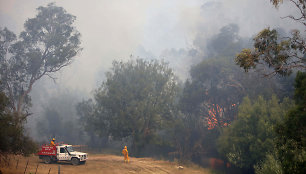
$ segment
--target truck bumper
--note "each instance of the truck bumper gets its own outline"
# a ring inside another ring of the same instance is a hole
[[[82,156],[78,159],[81,161],[86,161],[88,159],[88,155],[80,155]]]

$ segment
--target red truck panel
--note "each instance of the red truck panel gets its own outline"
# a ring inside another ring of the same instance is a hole
[[[39,152],[38,151],[38,155],[43,155],[56,156],[57,152],[56,146],[42,146]]]

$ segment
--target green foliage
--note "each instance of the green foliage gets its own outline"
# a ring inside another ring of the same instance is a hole
[[[295,85],[294,83],[295,89],[294,98],[297,105],[304,107],[306,106],[306,73],[298,72],[296,76]]]
[[[289,91],[282,91],[283,86],[285,80],[273,78],[269,79],[260,78],[256,73],[251,73],[247,74],[242,72],[234,63],[232,59],[228,57],[215,57],[217,58],[205,60],[191,68],[191,81],[186,81],[183,93],[180,102],[180,107],[183,113],[189,113],[208,118],[210,109],[217,105],[222,108],[221,112],[216,114],[217,119],[221,124],[216,127],[223,127],[221,123],[225,123],[229,124],[237,114],[237,107],[244,96],[249,95],[252,99],[257,97],[257,95],[262,95],[266,98],[270,98],[272,93],[275,93],[279,96],[288,95]]]
[[[191,78],[186,81],[184,88],[180,97],[179,106],[181,113],[180,118],[176,126],[174,136],[177,147],[177,151],[186,159],[195,159],[199,162],[202,157],[218,157],[216,146],[216,142],[219,135],[223,133],[221,127],[225,127],[233,121],[237,117],[238,107],[244,96],[248,95],[251,99],[255,99],[259,94],[269,99],[273,93],[281,97],[290,95],[292,83],[287,79],[278,79],[274,77],[267,79],[259,77],[257,73],[244,73],[240,68],[235,65],[233,58],[235,53],[243,44],[242,39],[237,36],[238,27],[234,25],[230,25],[223,28],[218,35],[214,36],[210,42],[208,48],[211,49],[211,54],[216,56],[204,60],[191,68],[190,73]],[[290,87],[286,87],[284,82],[288,83]]]
[[[28,137],[23,134],[23,128],[16,120],[16,115],[15,115],[10,112],[8,107],[9,101],[8,99],[2,91],[0,94],[0,149],[0,156],[3,155],[10,153],[17,154],[28,155],[28,154],[36,152],[37,148],[37,145]]]
[[[278,74],[284,76],[291,74],[294,69],[305,69],[304,61],[305,47],[305,39],[300,35],[299,31],[295,30],[291,32],[291,37],[284,39],[278,39],[280,38],[276,30],[271,30],[268,28],[261,31],[254,39],[254,50],[248,49],[244,49],[241,53],[237,54],[235,61],[239,66],[244,68],[246,72],[250,69],[253,69],[257,67],[261,69],[265,75],[269,76],[271,75]]]
[[[254,49],[243,49],[241,53],[237,54],[235,59],[236,63],[246,71],[257,68],[262,70],[264,75],[269,76],[278,74],[279,75],[286,76],[290,74],[295,70],[300,70],[304,71],[306,67],[305,64],[306,42],[304,34],[297,30],[292,30],[290,36],[280,36],[278,32],[274,29],[266,28],[257,34],[257,35],[254,39]],[[285,17],[288,18],[305,26],[306,26],[306,7],[305,0],[290,0],[291,5],[296,8],[297,13],[295,14],[298,16],[289,15]],[[276,8],[283,3],[283,0],[269,0]]]
[[[9,98],[5,100],[5,111],[1,111],[1,146],[1,150],[6,152],[26,154],[35,151],[36,145],[28,137],[24,135],[24,130],[23,125],[28,115],[28,111],[31,104],[31,99],[29,95],[35,82],[44,76],[50,76],[55,72],[68,65],[72,62],[72,58],[81,50],[79,38],[80,34],[72,24],[75,20],[75,16],[70,15],[63,8],[57,7],[52,3],[44,7],[37,8],[38,13],[36,17],[27,20],[24,24],[24,29],[18,37],[6,28],[0,30],[0,81],[1,79],[0,89]]]
[[[305,58],[306,48],[305,35],[301,34],[299,30],[292,30],[290,36],[281,38],[276,30],[271,30],[268,28],[260,32],[254,39],[254,49],[244,49],[241,53],[237,55],[235,60],[238,65],[247,71],[250,69],[260,68],[265,70],[264,73],[267,76],[278,74],[279,75],[286,76],[296,70],[300,70],[305,71]],[[277,134],[275,143],[276,147],[275,151],[277,159],[275,160],[280,162],[282,169],[284,173],[304,173],[306,169],[306,153],[305,149],[306,141],[305,134],[306,130],[305,126],[306,122],[306,109],[305,105],[306,97],[305,92],[306,87],[305,72],[298,72],[295,84],[295,97],[294,95],[296,106],[292,109],[291,109],[284,119],[284,121],[277,126],[276,130]],[[287,17],[306,26],[305,1],[303,0],[290,0],[300,16],[289,15]],[[258,168],[258,173],[270,170],[268,159],[263,164],[264,168]],[[276,8],[284,1],[281,0],[270,0]]]
[[[138,155],[140,150],[148,144],[159,144],[163,142],[156,136],[173,121],[175,113],[175,101],[177,93],[177,84],[176,79],[171,69],[164,62],[160,62],[156,60],[148,61],[142,59],[138,59],[134,61],[122,62],[114,61],[111,71],[107,73],[107,79],[100,88],[95,91],[94,111],[93,112],[89,103],[83,103],[83,107],[89,108],[88,111],[93,114],[80,114],[86,117],[80,118],[87,120],[87,131],[89,126],[91,126],[102,135],[106,136],[110,135],[116,138],[132,137],[134,154]]]
[[[280,161],[276,158],[274,154],[267,154],[265,159],[262,163],[258,163],[260,164],[254,166],[255,172],[257,174],[282,174],[284,173],[282,169],[282,167]]]
[[[13,111],[19,114],[27,112],[30,105],[30,98],[28,94],[31,92],[33,84],[43,76],[49,76],[53,73],[70,64],[72,60],[81,49],[79,40],[80,34],[72,24],[75,20],[75,16],[68,14],[62,7],[58,7],[51,3],[46,7],[41,7],[37,8],[38,12],[37,16],[26,21],[24,25],[24,31],[22,31],[18,39],[15,34],[10,31],[6,28],[0,31],[0,78],[2,82],[0,86],[2,90],[6,93],[10,100],[10,106]]]
[[[76,106],[77,115],[79,116],[79,122],[81,129],[85,135],[87,138],[88,136],[87,142],[89,147],[101,149],[102,146],[107,144],[106,140],[102,138],[101,140],[101,122],[103,122],[103,117],[101,118],[98,113],[101,110],[97,108],[97,107],[92,99],[88,99],[78,103]],[[105,139],[108,136],[104,136]]]
[[[300,70],[305,71],[305,58],[306,48],[305,35],[301,34],[299,30],[292,30],[289,37],[280,38],[276,30],[271,30],[268,28],[260,32],[254,39],[254,50],[246,49],[236,56],[235,60],[238,65],[248,71],[249,69],[262,68],[265,70],[264,74],[268,76],[278,74],[284,76],[288,75],[295,70]],[[283,122],[278,125],[276,129],[277,135],[275,141],[276,148],[275,151],[277,157],[274,161],[280,162],[280,164],[284,173],[304,173],[306,169],[306,153],[305,149],[306,141],[306,130],[305,126],[306,122],[306,91],[306,77],[305,72],[298,72],[296,77],[295,88],[295,96],[294,96],[296,105],[285,117]],[[305,12],[306,6],[304,0],[290,0],[300,16],[289,15],[287,17],[306,26],[306,16]],[[262,168],[257,168],[258,173],[262,172],[273,173],[268,171],[274,168],[268,165],[274,166],[267,161],[270,159],[266,159]],[[282,0],[270,0],[276,8],[284,1]]]
[[[216,140],[220,133],[221,129],[225,124],[229,124],[234,118],[236,114],[237,108],[232,106],[233,104],[237,104],[244,94],[242,92],[244,87],[239,79],[240,75],[240,70],[232,63],[228,57],[216,57],[218,58],[205,60],[193,67],[190,72],[191,74],[191,79],[186,81],[179,103],[179,107],[182,113],[179,118],[181,122],[175,128],[174,136],[178,152],[180,153],[180,159],[193,160],[199,162],[204,156],[208,157],[217,155],[216,144]],[[211,113],[211,109],[218,110],[213,116]],[[210,123],[214,119],[218,120],[212,123]]]
[[[238,167],[251,169],[257,163],[264,159],[267,152],[272,152],[274,143],[273,144],[273,140],[276,136],[275,129],[277,123],[281,122],[289,108],[293,106],[292,102],[286,98],[281,104],[279,101],[274,95],[271,100],[267,101],[262,97],[258,97],[256,101],[252,102],[248,97],[244,98],[243,103],[239,106],[238,119],[233,122],[229,127],[224,129],[224,134],[220,136],[218,142],[218,146],[219,152],[225,156],[230,162]]]
[[[186,81],[179,102],[179,107],[181,112],[174,128],[173,136],[177,151],[181,160],[192,160],[198,162],[205,156],[216,156],[217,152],[215,142],[220,133],[220,128],[232,121],[237,110],[232,104],[237,103],[242,96],[240,94],[244,90],[240,80],[236,80],[241,76],[240,69],[236,67],[230,57],[241,47],[242,42],[238,35],[239,27],[233,23],[222,28],[218,34],[212,37],[207,46],[207,50],[209,58],[190,68],[190,74],[191,78]],[[217,112],[213,116],[209,113],[212,109],[217,110],[221,109],[223,111]],[[211,119],[217,119],[217,121],[210,125]],[[198,46],[203,47],[202,43],[196,43]],[[208,130],[208,128],[212,129],[214,130]],[[194,41],[199,42],[199,40]]]
[[[88,99],[90,100],[83,100],[82,102],[78,103],[76,107],[78,116],[80,117],[80,123],[82,127],[83,127],[86,132],[91,132],[91,133],[95,132],[95,127],[98,127],[98,125],[96,125],[96,121],[95,123],[96,118],[92,119],[94,116],[94,104],[92,99]]]
[[[296,87],[295,94],[295,101],[297,106],[290,110],[282,123],[278,125],[277,130],[276,128],[277,134],[276,144],[277,150],[277,154],[281,162],[282,167],[285,173],[304,173],[306,168],[306,125],[306,107],[305,103],[306,85],[306,73],[298,72],[296,78],[295,89]]]
[[[182,162],[191,161],[201,163],[201,159],[211,157],[217,155],[216,144],[216,140],[220,133],[217,129],[210,130],[209,131],[205,125],[205,120],[201,117],[191,114],[184,114],[180,113],[178,118],[173,123],[173,128],[168,132],[171,136],[170,139],[173,143],[177,153],[173,156],[178,159]]]

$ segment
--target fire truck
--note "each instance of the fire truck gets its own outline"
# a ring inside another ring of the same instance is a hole
[[[88,155],[87,153],[79,152],[73,150],[72,145],[64,144],[60,144],[55,146],[43,145],[38,153],[39,159],[41,159],[45,162],[43,163],[49,164],[53,162],[61,161],[65,161],[70,162],[74,165],[85,164],[86,160],[88,159]]]

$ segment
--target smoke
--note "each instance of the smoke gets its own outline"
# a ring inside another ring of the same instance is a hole
[[[110,69],[113,60],[123,60],[130,59],[130,54],[133,57],[166,59],[182,81],[187,78],[190,67],[208,55],[206,47],[212,37],[220,32],[221,28],[230,24],[237,24],[239,30],[238,36],[245,38],[250,38],[265,27],[282,28],[286,30],[303,27],[288,19],[280,18],[297,12],[291,4],[285,2],[279,9],[275,9],[269,0],[166,0],[148,0],[144,1],[134,0],[96,0],[86,1],[64,0],[55,0],[56,4],[63,7],[70,13],[78,17],[75,24],[82,36],[81,40],[84,50],[77,56],[72,64],[54,75],[57,79],[55,84],[50,78],[45,78],[35,84],[32,92],[33,114],[29,120],[30,125],[34,124],[36,118],[40,117],[42,104],[66,90],[73,91],[84,98],[90,97],[92,91],[100,85],[105,79],[104,73]],[[35,17],[37,7],[46,5],[54,0],[0,0],[0,27],[7,27],[16,33],[22,31],[23,25],[27,18]]]
[[[57,83],[69,89],[78,89],[88,94],[98,85],[104,80],[104,73],[111,66],[111,62],[115,59],[128,59],[131,54],[142,57],[165,58],[171,63],[180,64],[175,60],[167,58],[164,51],[197,48],[199,52],[205,48],[208,39],[217,34],[221,28],[231,23],[237,24],[240,28],[239,35],[243,37],[250,37],[265,27],[292,29],[287,26],[296,26],[289,20],[280,18],[289,14],[294,14],[295,10],[290,4],[286,3],[276,10],[269,0],[259,0],[255,1],[251,0],[193,0],[189,1],[177,0],[171,0],[167,1],[159,0],[151,0],[145,1],[131,0],[127,1],[121,0],[116,0],[112,1],[106,0],[79,1],[69,0],[56,0],[56,4],[63,7],[70,13],[77,17],[76,24],[77,28],[82,35],[82,45],[84,49],[82,53],[78,55],[72,65],[62,70],[57,76],[58,78]],[[48,4],[52,0],[30,0],[26,1],[20,0],[0,0],[0,7],[1,8],[0,17],[1,27],[6,26],[17,33],[22,31],[24,21],[28,18],[34,17],[36,13],[35,9],[39,6]],[[180,63],[187,68],[184,61]],[[144,49],[148,54],[143,53]]]

